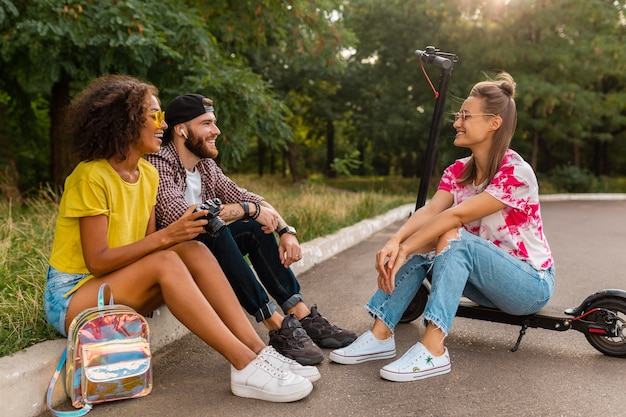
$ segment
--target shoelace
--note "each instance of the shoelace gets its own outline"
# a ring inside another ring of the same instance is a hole
[[[282,362],[290,365],[299,364],[298,362],[279,353],[276,349],[271,346],[267,346],[262,352],[262,354],[267,356],[271,356],[281,361]]]
[[[413,364],[420,361],[423,357],[428,356],[429,356],[429,353],[423,350],[421,350],[417,356],[413,352],[419,348],[415,345],[407,351],[403,357],[403,358],[409,356],[413,356],[412,360],[407,363],[412,364]],[[401,357],[400,362],[402,359]]]
[[[373,339],[366,334],[364,334],[360,337],[354,342],[349,346],[349,351],[351,351],[355,350],[372,343]]]
[[[289,376],[288,372],[277,367],[268,361],[263,355],[259,354],[255,360],[258,361],[257,365],[262,369],[266,371],[274,377],[281,379],[285,379]]]

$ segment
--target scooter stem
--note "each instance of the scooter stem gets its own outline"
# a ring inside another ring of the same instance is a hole
[[[428,192],[430,181],[434,167],[438,141],[440,136],[443,113],[449,82],[451,76],[454,63],[457,59],[454,54],[445,53],[441,53],[435,48],[430,46],[424,51],[416,50],[415,54],[425,62],[434,64],[441,67],[441,76],[438,90],[439,94],[436,99],[435,106],[432,118],[429,137],[418,194],[415,210],[417,210],[425,204]]]

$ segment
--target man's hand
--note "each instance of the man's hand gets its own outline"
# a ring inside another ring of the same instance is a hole
[[[264,233],[268,234],[272,233],[277,230],[279,223],[279,216],[277,212],[272,208],[265,206],[261,206],[260,214],[255,220],[262,225],[261,227]]]
[[[279,257],[284,267],[287,268],[292,264],[301,260],[302,258],[302,252],[297,237],[292,234],[288,233],[284,233],[280,238],[278,250],[279,252]]]

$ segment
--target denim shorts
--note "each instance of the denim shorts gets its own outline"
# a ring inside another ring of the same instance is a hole
[[[50,266],[49,266],[46,279],[46,285],[44,295],[44,308],[47,322],[57,330],[61,335],[66,336],[65,322],[68,308],[72,295],[65,296],[65,294],[72,290],[81,280],[89,276],[91,274],[74,274],[61,272]]]

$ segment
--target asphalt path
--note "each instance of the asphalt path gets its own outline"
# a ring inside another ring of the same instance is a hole
[[[411,383],[392,383],[379,378],[378,369],[389,361],[375,361],[353,366],[337,365],[327,359],[318,366],[322,377],[308,397],[296,403],[278,404],[235,397],[229,390],[229,365],[225,359],[191,334],[158,351],[154,361],[154,389],[148,397],[98,405],[89,413],[89,417],[108,416],[199,416],[439,416],[626,416],[626,359],[607,357],[593,349],[582,333],[572,330],[561,332],[539,329],[528,329],[517,353],[509,352],[518,337],[519,327],[457,317],[446,342],[452,359],[452,370],[449,374]],[[614,288],[626,290],[626,202],[593,202],[572,201],[542,203],[544,226],[556,260],[557,278],[555,293],[548,307],[566,308],[578,306],[587,296],[601,289]],[[362,306],[375,289],[374,255],[389,235],[400,226],[398,222],[299,276],[306,303],[317,304],[321,313],[337,324],[360,333],[370,328],[372,322]],[[419,320],[396,328],[396,344],[400,355],[418,340],[423,328]],[[253,324],[264,340],[269,339],[263,325]],[[64,404],[58,408],[68,410],[72,407]]]

